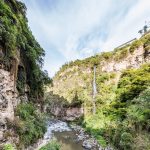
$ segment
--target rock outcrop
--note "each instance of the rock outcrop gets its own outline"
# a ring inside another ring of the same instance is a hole
[[[119,72],[126,69],[133,68],[138,68],[143,64],[150,61],[149,57],[149,53],[145,58],[145,51],[143,46],[140,46],[140,47],[136,49],[133,53],[134,54],[130,54],[126,56],[128,57],[125,57],[119,61],[116,61],[112,59],[113,60],[106,62],[108,61],[105,61],[101,62],[102,70],[102,71],[107,72],[112,72],[114,71]]]
[[[51,112],[54,116],[62,119],[63,120],[70,121],[74,121],[76,119],[80,119],[78,118],[82,117],[83,113],[83,108],[81,107],[68,107],[70,108],[62,107],[53,107],[51,110]]]

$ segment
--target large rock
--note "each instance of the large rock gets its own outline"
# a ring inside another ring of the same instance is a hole
[[[97,143],[94,139],[91,138],[91,139],[84,140],[82,145],[84,148],[92,150],[92,149],[96,149]]]

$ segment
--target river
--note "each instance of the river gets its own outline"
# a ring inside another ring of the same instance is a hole
[[[81,141],[77,141],[77,137],[75,133],[72,131],[66,131],[62,132],[58,132],[54,133],[54,135],[61,146],[61,150],[86,150],[82,147],[82,143]]]
[[[45,134],[43,139],[41,139],[35,144],[27,148],[26,150],[38,150],[43,146],[45,145],[53,139],[55,138],[61,146],[61,150],[98,150],[104,150],[97,142],[94,138],[90,137],[84,130],[84,129],[79,126],[75,125],[69,125],[65,122],[58,120],[56,120],[52,119],[54,120],[49,120],[47,124],[47,131]],[[111,148],[107,148],[107,150],[112,150]]]
[[[49,140],[54,137],[56,138],[58,142],[61,146],[61,150],[85,150],[82,145],[82,140],[79,140],[77,132],[76,132],[74,127],[74,130],[72,125],[72,127],[70,126],[65,122],[58,120],[53,120],[48,122],[47,131],[44,137],[44,139],[48,139]]]

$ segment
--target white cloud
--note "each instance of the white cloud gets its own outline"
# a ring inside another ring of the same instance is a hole
[[[138,38],[139,36],[139,35],[138,31],[143,27],[144,23],[146,20],[150,20],[150,15],[149,17],[150,11],[150,1],[144,0],[139,0],[137,4],[132,7],[126,15],[122,20],[112,27],[109,33],[109,35],[105,43],[103,43],[102,49],[105,50],[111,50],[115,47],[116,47],[125,42],[134,38]]]
[[[127,40],[135,37],[138,29],[140,29],[143,24],[145,20],[150,19],[148,15],[150,14],[150,0],[124,0],[104,0],[106,1],[98,0],[56,0],[47,0],[46,2],[38,0],[34,0],[30,1],[26,0],[21,0],[27,3],[29,24],[33,33],[40,43],[42,47],[46,50],[45,67],[49,72],[51,76],[55,74],[53,73],[66,61],[74,60],[75,59],[90,56],[95,53],[95,50],[109,50],[116,46],[120,45],[122,42],[126,42]],[[51,55],[51,53],[55,53],[57,55]]]
[[[93,49],[85,48],[81,50],[80,53],[80,54],[82,58],[86,58],[90,56],[94,55],[94,50]]]

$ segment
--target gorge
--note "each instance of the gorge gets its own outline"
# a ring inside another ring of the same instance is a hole
[[[148,32],[139,38],[128,44],[108,52],[103,52],[81,60],[72,61],[64,64],[51,80],[49,77],[47,71],[43,71],[43,60],[46,53],[36,40],[28,26],[28,21],[26,17],[26,6],[22,2],[15,0],[0,0],[0,149],[7,150],[52,150],[62,150],[76,150],[76,148],[83,150],[84,148],[94,150],[150,150],[150,58],[150,33]],[[54,142],[52,137],[55,137]]]

